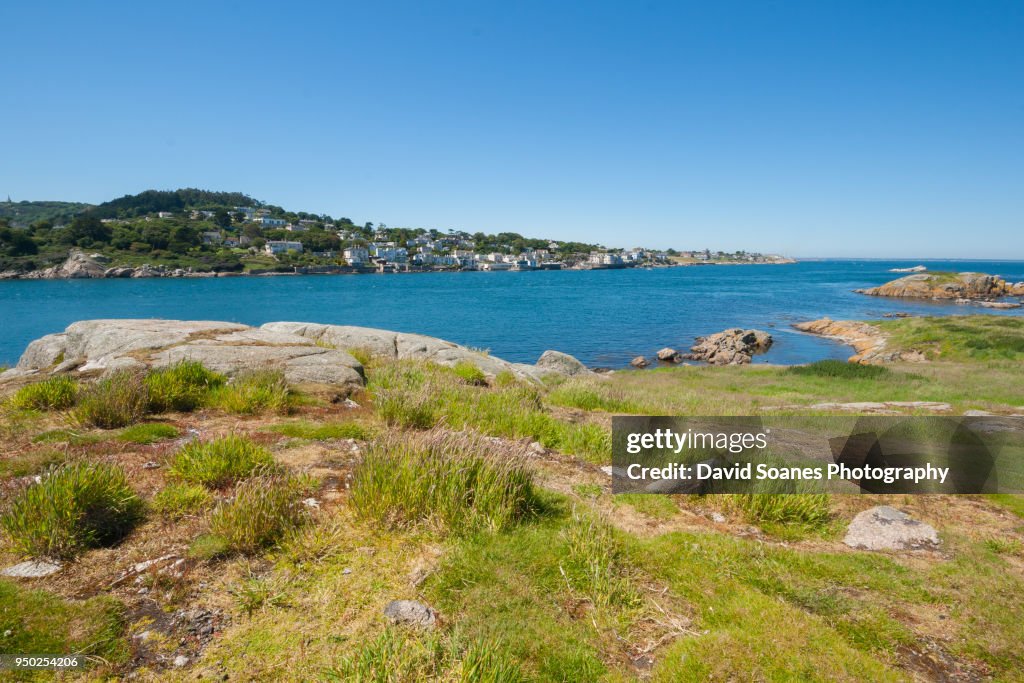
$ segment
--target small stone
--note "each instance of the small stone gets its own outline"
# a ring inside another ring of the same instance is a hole
[[[342,572],[343,575],[350,575],[352,572],[353,571],[349,568],[345,568]]]
[[[319,501],[316,499],[311,497],[301,501],[303,505],[309,508],[315,509],[319,509],[320,507]]]
[[[161,467],[160,463],[153,461],[148,461],[142,465],[142,468],[147,470],[156,469]]]
[[[388,603],[383,612],[386,619],[393,624],[411,626],[428,629],[432,629],[436,626],[437,612],[430,607],[417,601],[407,600],[395,600]]]
[[[539,442],[534,441],[530,444],[529,448],[530,452],[540,455],[546,454],[546,448]]]
[[[600,467],[601,471],[608,475],[608,476],[612,476],[613,474],[613,467],[609,465],[610,466],[602,466]]]
[[[183,655],[178,655],[173,661],[173,665],[178,668],[186,666],[189,662],[189,658]]]
[[[725,516],[718,512],[712,512],[710,515],[711,520],[716,523],[725,523],[727,520]]]
[[[45,577],[60,571],[61,567],[59,563],[41,560],[30,560],[12,566],[0,571],[0,574],[10,577],[21,578],[38,578]]]
[[[877,506],[860,513],[852,520],[844,540],[845,545],[855,548],[870,550],[934,550],[941,544],[935,529],[890,506]]]

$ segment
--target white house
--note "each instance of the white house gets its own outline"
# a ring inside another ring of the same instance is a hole
[[[252,221],[254,218],[257,210],[253,207],[234,207],[234,211],[238,214],[242,215],[246,221]]]
[[[343,257],[348,264],[354,266],[359,266],[369,262],[369,252],[366,248],[360,247],[348,247],[343,250]]]
[[[265,227],[282,227],[286,225],[287,221],[283,219],[274,218],[267,216],[260,216],[255,219],[255,222]]]
[[[284,240],[272,240],[267,242],[264,249],[267,254],[275,255],[291,251],[295,251],[299,253],[303,252],[303,246],[301,242]]]

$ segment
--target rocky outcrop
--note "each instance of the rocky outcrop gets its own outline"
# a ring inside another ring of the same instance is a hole
[[[982,273],[967,272],[963,273],[920,273],[903,277],[874,288],[854,290],[859,293],[875,296],[915,298],[947,300],[964,299],[979,300],[992,299],[1013,294],[1015,288],[997,276]]]
[[[735,328],[697,339],[697,344],[692,347],[690,353],[681,357],[706,362],[713,365],[746,364],[751,362],[753,355],[767,351],[773,343],[771,335],[759,330]]]
[[[900,273],[919,273],[927,271],[927,267],[923,265],[913,266],[915,267],[901,268],[893,268],[889,270],[889,272]]]
[[[675,363],[679,362],[682,358],[681,354],[677,351],[669,347],[665,347],[657,352],[656,356],[659,361],[666,362]]]
[[[107,269],[105,263],[106,259],[98,254],[88,255],[79,250],[71,250],[67,259],[61,265],[21,275],[22,279],[80,279],[103,278]]]
[[[877,326],[859,321],[834,321],[827,317],[819,320],[793,324],[795,329],[833,339],[852,346],[857,352],[849,358],[849,362],[868,364],[900,361],[921,362],[926,360],[925,356],[917,351],[894,351],[887,348],[887,337]]]
[[[909,515],[889,506],[878,506],[859,513],[851,522],[844,540],[845,544],[853,548],[871,550],[933,550],[939,548],[940,540],[935,529],[929,525],[913,519]]]
[[[517,364],[437,338],[368,328],[285,322],[267,324],[258,328],[227,322],[122,319],[80,321],[69,326],[64,332],[43,337],[29,344],[15,368],[0,375],[0,383],[32,376],[57,372],[100,373],[122,368],[142,369],[172,365],[183,360],[193,360],[229,376],[248,369],[279,368],[291,383],[326,385],[351,391],[364,385],[363,366],[346,350],[358,348],[381,358],[425,360],[448,366],[469,361],[490,377],[506,371],[528,381],[538,382],[551,375],[568,376],[591,372],[572,356],[553,351],[546,352],[537,365]]]

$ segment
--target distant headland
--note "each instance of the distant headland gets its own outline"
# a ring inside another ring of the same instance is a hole
[[[496,233],[395,227],[369,222],[359,225],[348,218],[286,210],[239,193],[185,189],[173,191],[150,190],[95,205],[65,202],[0,202],[0,279],[49,279],[258,275],[532,270],[650,268],[701,265],[786,264],[795,261],[782,256],[742,251],[624,249],[571,241],[527,237],[513,232]]]

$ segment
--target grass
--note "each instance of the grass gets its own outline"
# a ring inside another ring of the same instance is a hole
[[[0,579],[0,631],[3,635],[0,651],[7,653],[38,654],[78,654],[96,657],[108,663],[116,663],[127,659],[128,650],[124,635],[125,620],[123,606],[113,597],[99,596],[81,600],[67,600],[46,591],[22,587],[7,579]],[[4,680],[41,679],[33,673],[8,671]],[[90,673],[99,675],[97,662],[93,660]]]
[[[733,496],[733,502],[751,522],[769,526],[768,531],[782,529],[814,531],[825,529],[832,517],[829,495],[821,493],[752,493]]]
[[[10,457],[0,458],[0,477],[23,477],[39,474],[56,465],[63,463],[66,459],[66,455],[61,451],[50,449],[43,449],[24,452]]]
[[[183,483],[172,483],[161,490],[154,496],[151,505],[154,512],[166,518],[177,519],[202,512],[212,504],[213,498],[209,491],[201,485]]]
[[[173,411],[188,412],[196,409],[208,402],[211,391],[223,385],[225,380],[224,376],[206,369],[200,362],[184,360],[168,367],[152,370],[147,376],[145,382],[149,397],[149,408],[151,412],[160,413]]]
[[[594,605],[600,607],[633,605],[639,603],[639,597],[629,579],[621,546],[612,527],[591,515],[574,510],[571,519],[562,531],[566,547],[565,562],[560,566],[570,587],[586,596]]]
[[[468,360],[463,360],[456,363],[452,369],[454,374],[464,382],[471,385],[482,386],[487,384],[486,376],[481,369]]]
[[[643,402],[628,398],[619,392],[609,391],[603,387],[596,380],[575,378],[568,380],[549,392],[545,398],[546,402],[553,405],[575,408],[588,411],[600,411],[614,413],[642,414],[651,412],[648,406]]]
[[[133,443],[144,445],[154,443],[158,441],[177,437],[179,434],[178,429],[169,424],[163,423],[142,423],[125,428],[117,436],[118,440]]]
[[[876,323],[889,337],[890,346],[904,350],[916,350],[926,354],[929,358],[947,361],[1024,361],[1024,318],[992,315],[970,315],[966,316],[921,317],[881,321]]]
[[[85,445],[99,442],[103,440],[103,436],[93,433],[89,433],[74,429],[64,428],[49,430],[37,434],[33,439],[33,443],[65,443],[76,446]]]
[[[71,558],[87,548],[113,544],[124,537],[142,519],[142,502],[130,487],[123,470],[115,466],[98,463],[79,462],[63,466],[44,478],[41,483],[30,486],[15,497],[0,521],[17,552],[36,557]]]
[[[883,365],[867,365],[831,359],[827,359],[804,365],[789,367],[788,372],[794,375],[821,377],[833,379],[874,379],[890,375],[891,371]]]
[[[534,487],[532,470],[509,454],[493,455],[486,443],[472,437],[431,435],[413,440],[390,440],[372,446],[354,472],[349,501],[359,515],[391,526],[426,523],[457,532],[504,529],[536,514],[540,506]]]
[[[15,408],[23,410],[36,410],[47,411],[68,409],[75,404],[78,392],[78,384],[70,377],[59,375],[21,388],[12,396],[11,403]]]
[[[149,401],[148,393],[143,375],[133,370],[123,369],[108,374],[81,392],[77,405],[73,412],[73,416],[80,424],[105,429],[115,429],[128,426],[140,420],[146,412]]]
[[[249,479],[238,485],[232,498],[219,504],[211,515],[210,528],[212,534],[223,540],[226,551],[238,553],[253,553],[278,541],[289,531],[301,524],[305,517],[305,510],[298,500],[304,489],[296,479],[282,475],[264,475]]]
[[[281,371],[277,370],[252,370],[238,375],[228,383],[214,390],[211,399],[213,405],[229,413],[244,415],[256,415],[269,413],[286,414],[294,410],[295,396]]]
[[[271,431],[288,437],[309,440],[326,440],[345,439],[368,440],[373,434],[372,430],[366,426],[356,422],[347,421],[314,423],[309,421],[299,421],[275,424],[267,428]]]
[[[208,441],[193,441],[183,446],[172,458],[169,469],[170,475],[186,482],[195,483],[214,489],[227,487],[259,471],[274,467],[274,460],[269,451],[246,438],[236,435],[230,435]]]

